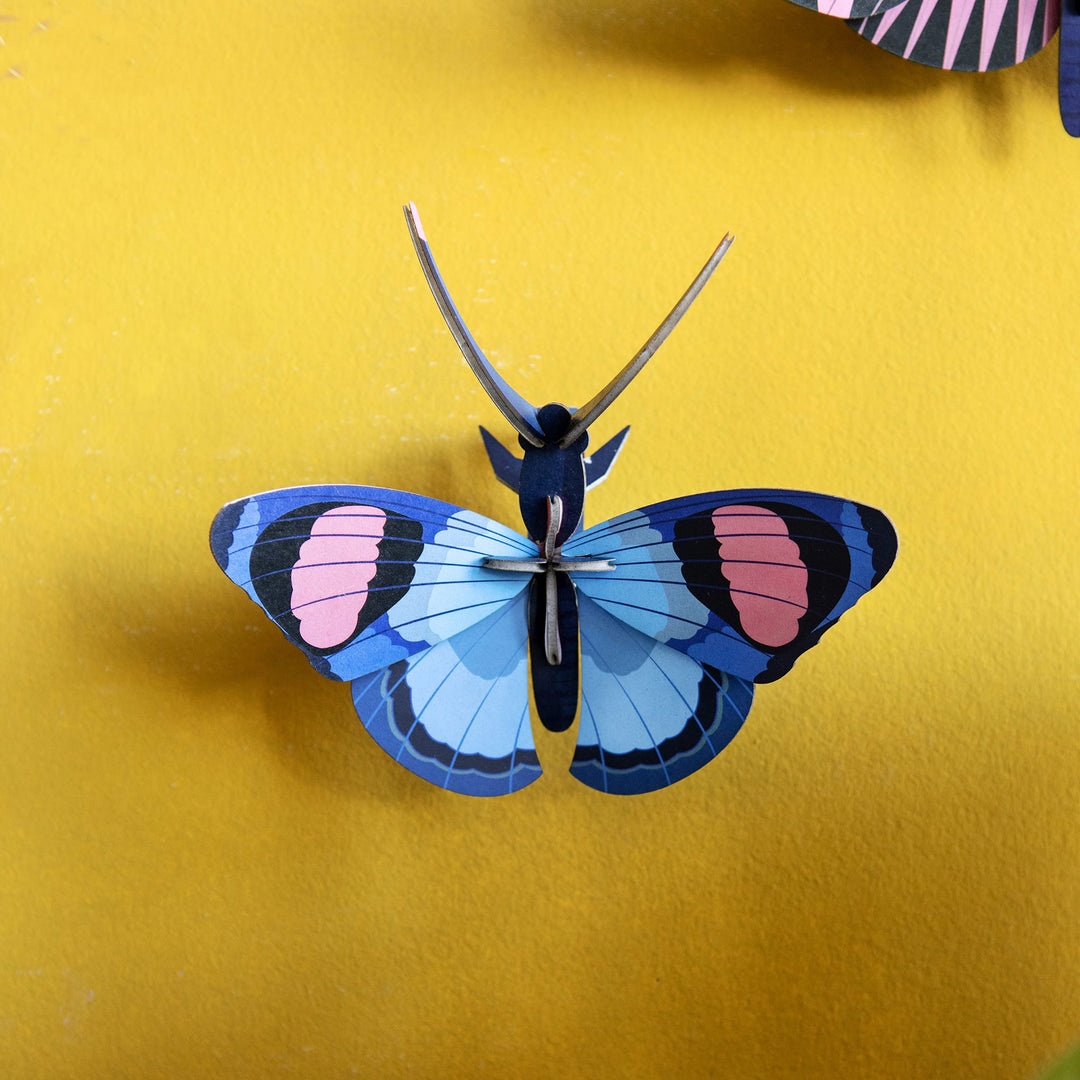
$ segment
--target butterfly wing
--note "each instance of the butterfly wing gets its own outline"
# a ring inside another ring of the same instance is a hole
[[[321,485],[272,491],[230,503],[219,512],[211,527],[211,548],[220,566],[270,617],[322,675],[345,681],[381,669],[456,635],[511,601],[527,584],[529,575],[494,572],[481,566],[485,557],[518,558],[535,554],[535,546],[505,526],[467,510],[423,496],[374,487]]]
[[[818,12],[840,18],[861,18],[877,14],[904,2],[904,0],[791,0],[791,2]]]
[[[495,571],[482,566],[485,557],[514,558],[535,555],[535,545],[496,522],[438,500],[386,489],[350,486],[310,486],[270,492],[226,505],[211,526],[211,547],[220,566],[257,603],[324,676],[352,681],[353,702],[362,722],[382,748],[411,771],[438,786],[475,795],[495,795],[517,790],[540,776],[528,713],[526,574]]]
[[[839,616],[882,579],[895,558],[897,543],[893,526],[879,510],[846,500],[812,493],[769,489],[747,489],[683,497],[634,511],[577,534],[562,548],[566,558],[607,558],[615,564],[614,570],[573,574],[578,592],[627,625],[711,668],[753,682],[767,682],[784,675],[803,651],[815,644]]]
[[[611,794],[639,794],[670,785],[702,767],[723,749],[740,728],[753,700],[753,683],[722,672],[638,631],[579,591],[581,658],[581,707],[578,740],[570,772],[581,783]]]
[[[570,773],[585,784],[610,793],[629,794],[654,790],[680,780],[713,759],[739,730],[753,699],[753,683],[776,679],[890,569],[897,548],[895,531],[881,511],[846,500],[803,492],[763,489],[709,493],[677,499],[629,513],[576,535],[562,547],[566,559],[609,559],[615,569],[571,573],[577,587],[580,620],[582,701],[579,737]]]
[[[849,23],[859,34],[887,51],[922,64],[952,70],[986,71],[1015,65],[1035,54],[1051,39],[1061,20],[1061,0],[907,0],[885,11],[852,18]]]

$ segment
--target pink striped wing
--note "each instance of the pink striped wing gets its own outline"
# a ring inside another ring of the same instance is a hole
[[[1061,0],[942,0],[907,0],[881,13],[850,20],[856,31],[878,46],[906,59],[949,70],[987,71],[1015,65],[1035,54],[1050,40],[1060,24]]]
[[[904,0],[792,0],[792,2],[823,14],[845,19],[866,17],[878,14],[904,2]]]

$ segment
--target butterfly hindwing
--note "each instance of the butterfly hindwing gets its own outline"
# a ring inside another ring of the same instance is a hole
[[[882,512],[841,498],[770,488],[708,493],[672,500],[623,515],[578,534],[563,547],[567,558],[608,558],[616,565],[612,571],[572,575],[580,593],[629,626],[709,667],[755,682],[768,682],[785,673],[803,651],[815,644],[836,619],[884,576],[895,558],[897,536]]]
[[[273,491],[228,504],[217,515],[211,529],[211,548],[221,568],[256,602],[323,675],[346,681],[388,666],[451,637],[509,603],[527,585],[527,575],[491,572],[482,567],[484,557],[519,558],[535,550],[527,540],[504,526],[472,512],[430,498],[382,488],[324,485]]]
[[[507,794],[526,786],[541,775],[530,725],[528,689],[526,595],[523,591],[509,603],[458,634],[379,671],[353,680],[352,691],[355,709],[370,734],[391,757],[416,774],[435,785],[466,794],[484,796]]]
[[[721,672],[639,632],[579,592],[581,659],[581,711],[577,745],[570,771],[580,782],[610,794],[640,794],[673,784],[706,764],[723,749],[740,728],[753,700],[753,683]]]

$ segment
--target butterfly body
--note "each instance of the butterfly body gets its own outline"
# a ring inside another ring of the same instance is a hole
[[[543,440],[540,447],[520,437],[523,455],[511,486],[517,491],[522,518],[530,539],[537,544],[538,559],[487,561],[488,569],[529,573],[528,604],[529,651],[531,663],[534,699],[539,718],[548,731],[566,731],[573,723],[579,697],[578,650],[578,610],[575,590],[569,576],[569,565],[560,558],[562,544],[581,528],[587,483],[585,457],[589,436],[585,431],[565,448],[558,442],[568,431],[572,417],[570,411],[558,403],[551,403],[536,411]],[[498,476],[497,460],[492,462]]]
[[[555,404],[536,409],[502,385],[500,376],[462,346],[467,358],[520,436],[521,459],[481,428],[495,475],[517,492],[526,536],[469,510],[421,495],[375,487],[323,484],[266,492],[225,505],[210,527],[214,559],[326,677],[351,682],[354,706],[367,731],[395,760],[431,783],[466,794],[493,795],[517,791],[541,775],[530,725],[530,680],[537,716],[549,730],[564,731],[580,716],[571,775],[609,794],[642,793],[669,785],[694,772],[722,750],[743,724],[757,683],[776,679],[886,573],[896,554],[896,535],[883,513],[846,499],[776,488],[718,491],[668,500],[583,528],[585,491],[605,478],[624,444],[626,428],[589,456],[587,427],[637,371],[684,311],[726,250],[722,244],[684,297],[635,359],[590,404],[574,411]],[[430,258],[414,208],[406,211],[422,263]],[[424,264],[437,301],[442,280]],[[456,337],[468,335],[447,316]]]

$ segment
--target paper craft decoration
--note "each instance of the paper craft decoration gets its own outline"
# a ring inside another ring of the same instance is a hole
[[[606,477],[623,445],[628,427],[588,456],[588,429],[639,372],[690,306],[732,243],[726,236],[676,306],[622,371],[587,404],[574,410],[555,403],[536,408],[512,389],[478,347],[454,306],[434,261],[413,204],[405,215],[427,282],[463,355],[503,415],[519,433],[520,459],[480,428],[497,479],[517,492],[528,538],[491,519],[433,498],[375,487],[320,485],[272,491],[227,504],[213,522],[209,539],[216,560],[326,677],[351,681],[355,711],[376,742],[403,766],[439,787],[477,796],[515,792],[541,775],[530,724],[529,670],[537,715],[548,730],[566,731],[581,708],[572,775],[588,786],[617,795],[646,792],[677,782],[710,761],[738,731],[751,705],[755,683],[776,679],[890,569],[897,547],[895,532],[882,512],[844,499],[798,491],[755,489],[711,492],[664,501],[583,530],[584,493]]]
[[[1063,124],[1069,135],[1080,136],[1080,9],[1073,3],[1056,0],[791,0],[801,6],[845,19],[860,35],[892,53],[929,66],[961,71],[985,71],[1016,65],[1039,51],[1051,38],[1060,25],[1059,104]]]

